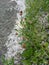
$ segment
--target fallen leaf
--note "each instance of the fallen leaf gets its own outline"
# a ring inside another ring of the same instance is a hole
[[[24,42],[22,45],[22,48],[26,48],[26,44]]]
[[[17,35],[18,35],[17,31],[16,34]]]

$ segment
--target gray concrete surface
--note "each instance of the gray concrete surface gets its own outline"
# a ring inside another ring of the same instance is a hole
[[[10,8],[12,5],[9,5],[9,1],[11,0],[0,0],[0,59],[1,57],[7,50],[7,49],[4,45],[6,41],[8,36],[11,32],[12,28],[13,29],[15,22],[16,14],[16,10],[14,10],[14,7],[11,11]],[[0,65],[2,65],[1,60],[0,61]]]

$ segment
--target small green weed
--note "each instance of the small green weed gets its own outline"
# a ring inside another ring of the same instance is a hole
[[[2,56],[2,63],[5,65],[14,65],[14,58],[8,59],[8,60],[4,58],[6,57]]]

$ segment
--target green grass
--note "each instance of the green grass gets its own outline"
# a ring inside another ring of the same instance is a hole
[[[26,0],[26,17],[25,15],[26,19],[25,21],[21,21],[21,25],[23,26],[23,29],[21,29],[22,34],[21,34],[24,38],[21,44],[25,44],[24,43],[26,44],[26,49],[25,50],[22,54],[22,58],[23,60],[22,61],[23,65],[30,65],[34,64],[37,65],[35,64],[40,65],[44,64],[48,65],[49,61],[49,50],[48,45],[49,47],[49,42],[47,40],[48,38],[46,30],[44,26],[43,27],[43,23],[42,19],[40,23],[39,18],[42,17],[43,13],[49,13],[49,0]],[[45,16],[46,16],[46,15],[45,14]],[[48,18],[48,20],[49,20],[49,19]],[[41,24],[41,22],[42,22],[42,23]],[[46,41],[45,42],[45,40],[46,40]],[[44,42],[43,43],[43,41],[44,41]]]
[[[2,63],[5,65],[14,65],[14,58],[9,59],[5,59],[5,57],[3,55],[2,57],[1,60],[2,58]]]

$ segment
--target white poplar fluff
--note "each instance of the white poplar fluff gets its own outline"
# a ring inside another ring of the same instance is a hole
[[[18,37],[19,33],[20,32],[18,32],[14,29],[20,30],[20,28],[22,28],[20,24],[21,18],[20,13],[17,13],[18,20],[15,20],[16,23],[11,33],[8,37],[8,39],[6,43],[5,44],[7,47],[7,53],[5,55],[6,58],[8,59],[12,57],[15,57],[18,53],[22,53],[24,49],[23,49],[19,43],[20,42],[22,41],[22,37]],[[24,17],[25,4],[25,0],[12,0],[9,2],[16,1],[18,6],[19,11],[23,11],[23,15],[22,16]],[[18,33],[18,35],[15,34]],[[15,6],[15,8],[16,8],[16,7]]]

